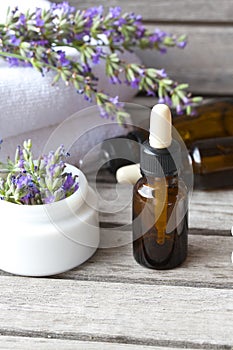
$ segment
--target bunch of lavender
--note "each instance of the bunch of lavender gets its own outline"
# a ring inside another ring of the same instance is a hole
[[[104,59],[106,66],[106,74],[113,84],[126,84],[140,91],[146,91],[148,95],[155,95],[156,91],[160,102],[176,108],[178,114],[185,110],[190,115],[193,104],[200,101],[199,97],[192,98],[190,94],[186,92],[189,84],[179,84],[168,77],[164,69],[146,68],[142,65],[133,63],[127,63],[120,59],[119,52],[132,51],[137,48],[144,49],[156,49],[164,53],[167,47],[175,47],[183,48],[186,44],[185,36],[176,37],[158,29],[152,32],[144,27],[141,16],[130,13],[123,14],[120,7],[111,8],[105,16],[102,6],[90,8],[84,11],[75,9],[66,2],[60,4],[52,4],[50,9],[37,9],[32,12],[21,13],[16,7],[13,11],[8,11],[6,22],[0,25],[0,55],[8,61],[11,66],[20,64],[32,66],[43,74],[53,70],[55,74],[53,84],[62,79],[66,85],[72,84],[76,89],[78,93],[83,94],[85,99],[90,101],[94,100],[100,108],[102,117],[116,116],[120,122],[127,114],[124,110],[123,104],[118,101],[118,97],[112,97],[97,89],[98,77],[93,74],[92,67]],[[56,49],[57,46],[62,47],[68,46],[76,49],[79,53],[79,61],[75,60],[66,55],[65,51],[61,49]]]
[[[9,159],[4,169],[0,169],[0,173],[4,174],[0,179],[0,198],[14,203],[31,205],[38,204],[47,204],[61,200],[69,196],[78,190],[79,186],[77,176],[74,176],[70,173],[65,172],[65,168],[66,166],[64,160],[67,154],[65,153],[64,146],[60,146],[57,150],[41,157],[36,161],[34,161],[32,151],[32,146],[31,140],[24,141],[23,148],[19,146],[17,147],[14,162]]]

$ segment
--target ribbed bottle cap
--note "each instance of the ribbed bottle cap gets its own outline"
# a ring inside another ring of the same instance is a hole
[[[179,143],[177,141],[173,140],[171,144],[168,148],[160,149],[156,149],[151,147],[148,141],[144,142],[141,146],[140,159],[140,163],[141,171],[147,176],[158,177],[162,177],[176,174],[181,166],[181,151]]]

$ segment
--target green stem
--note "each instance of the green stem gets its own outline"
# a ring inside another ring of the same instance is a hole
[[[24,57],[20,55],[12,53],[0,51],[0,56],[7,57],[11,57],[19,59],[25,61],[30,61],[30,58]]]

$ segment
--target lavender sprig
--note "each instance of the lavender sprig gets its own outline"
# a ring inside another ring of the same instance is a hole
[[[178,84],[168,77],[163,69],[146,68],[142,65],[134,64],[126,64],[119,56],[119,52],[132,51],[137,48],[144,49],[156,49],[163,53],[170,47],[184,48],[186,44],[186,36],[176,37],[158,29],[151,32],[143,25],[141,16],[130,13],[122,13],[120,7],[111,8],[105,16],[102,6],[90,8],[84,11],[75,9],[65,2],[61,4],[52,4],[51,9],[37,9],[32,12],[21,13],[17,8],[9,12],[6,23],[0,25],[0,55],[8,61],[11,66],[21,64],[31,66],[40,71],[43,75],[52,70],[55,74],[53,84],[62,79],[66,85],[72,84],[81,95],[88,101],[96,101],[103,117],[117,116],[118,121],[122,121],[127,114],[124,110],[124,106],[117,98],[113,98],[102,91],[98,91],[97,84],[98,78],[93,72],[92,67],[101,60],[105,61],[107,75],[113,84],[125,83],[136,89],[145,91],[149,94],[153,95],[157,92],[160,101],[164,101],[176,109],[179,114],[184,108],[189,115],[193,104],[200,101],[200,98],[193,98],[186,91],[188,84]],[[78,61],[68,56],[63,49],[56,49],[57,46],[62,47],[69,46],[76,49],[79,53]],[[120,82],[120,76],[125,78]]]
[[[10,158],[5,166],[4,174],[8,173],[7,176],[0,177],[0,198],[13,203],[30,205],[39,204],[46,204],[55,202],[66,198],[78,190],[79,186],[77,177],[65,171],[66,166],[64,161],[67,155],[65,151],[64,146],[60,146],[57,150],[41,157],[36,161],[33,159],[31,139],[24,142],[23,147],[17,146],[14,162]],[[0,168],[0,175],[2,172]]]

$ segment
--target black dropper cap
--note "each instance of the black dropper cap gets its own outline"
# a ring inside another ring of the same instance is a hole
[[[170,110],[165,104],[159,104],[154,106],[151,112],[150,125],[150,133],[149,140],[145,142],[141,145],[140,158],[140,167],[142,172],[145,176],[158,177],[171,176],[177,174],[179,169],[181,165],[181,151],[180,146],[178,142],[172,139],[172,133],[171,114]]]

